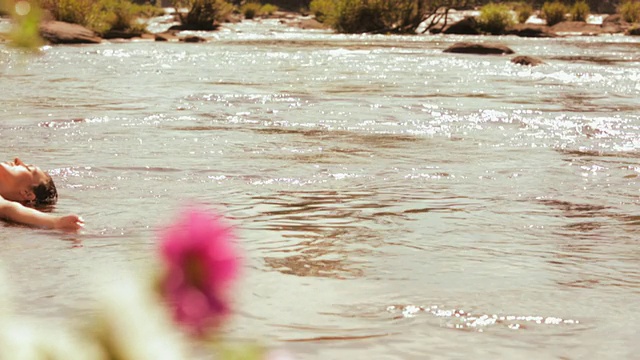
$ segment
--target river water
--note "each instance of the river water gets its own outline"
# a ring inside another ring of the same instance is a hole
[[[25,56],[0,46],[0,153],[5,160],[18,156],[53,173],[61,198],[53,213],[81,213],[87,226],[77,236],[5,224],[0,235],[2,264],[14,287],[18,312],[56,321],[82,313],[98,278],[117,283],[125,268],[141,272],[152,260],[157,229],[171,220],[184,203],[203,202],[223,213],[235,227],[246,257],[243,278],[238,287],[237,313],[225,331],[230,339],[256,339],[288,350],[298,359],[393,359],[504,358],[627,359],[638,357],[640,333],[640,189],[640,40],[631,37],[611,36],[538,39],[437,36],[350,36],[291,28],[274,20],[226,25],[205,43],[112,42],[98,45],[47,47],[40,56]],[[441,50],[459,40],[502,42],[520,54],[541,57],[547,64],[533,68],[513,65],[509,57],[445,54]]]

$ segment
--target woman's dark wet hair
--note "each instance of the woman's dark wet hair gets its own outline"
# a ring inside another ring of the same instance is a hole
[[[35,201],[36,205],[46,205],[55,204],[58,198],[57,191],[53,180],[49,174],[46,174],[46,178],[45,181],[34,187],[33,191],[35,195]]]

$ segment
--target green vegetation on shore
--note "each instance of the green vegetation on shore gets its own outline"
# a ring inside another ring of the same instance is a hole
[[[339,32],[346,33],[415,33],[420,25],[427,23],[424,33],[439,25],[441,31],[447,24],[448,16],[451,10],[459,10],[480,9],[481,13],[477,20],[480,32],[492,34],[501,34],[516,22],[523,23],[536,13],[545,20],[549,27],[569,19],[578,22],[585,22],[593,9],[619,12],[625,21],[632,23],[640,21],[640,0],[626,0],[622,2],[614,0],[593,1],[589,0],[520,1],[446,0],[311,0],[309,7],[311,12],[317,19]]]
[[[318,20],[325,23],[339,32],[348,33],[414,33],[420,24],[430,15],[435,15],[442,7],[446,7],[450,1],[400,0],[312,0],[310,4],[311,13],[315,15]]]
[[[635,23],[640,22],[640,1],[628,0],[620,6],[619,11],[621,15],[624,20],[630,23]]]
[[[499,35],[504,33],[507,28],[515,23],[510,7],[504,4],[499,4],[491,3],[482,7],[478,21],[479,28],[485,32],[494,35]]]
[[[518,23],[524,23],[534,14],[534,10],[533,6],[527,3],[523,2],[519,2],[514,5],[513,6],[513,12],[514,10],[517,16]]]
[[[39,0],[40,7],[47,11],[56,20],[82,25],[102,35],[112,31],[128,32],[140,34],[145,31],[145,27],[144,23],[139,22],[138,19],[161,15],[165,12],[161,8],[151,5],[143,5],[135,4],[127,0],[100,0],[96,1],[88,0]]]
[[[259,2],[255,1],[250,1],[245,3],[240,7],[240,11],[243,15],[245,19],[252,19],[259,16],[268,16],[272,15],[278,10],[277,6],[270,4],[264,4],[264,5]]]
[[[205,30],[215,30],[228,14],[234,10],[234,6],[223,0],[173,0],[173,4],[177,11],[178,16],[184,29]],[[186,15],[180,10],[187,9]]]
[[[593,9],[608,9],[619,13],[621,18],[635,28],[640,20],[640,0],[556,0],[540,1],[440,0],[302,0],[303,8],[299,9],[300,13],[313,15],[316,20],[341,33],[414,34],[418,32],[440,32],[451,23],[449,16],[452,10],[480,10],[480,14],[472,20],[476,33],[495,34],[504,34],[517,23],[525,23],[534,14],[546,20],[547,25],[552,26],[566,20],[585,22]],[[103,37],[128,35],[137,36],[146,32],[146,23],[144,19],[164,14],[164,8],[147,3],[143,5],[132,2],[138,0],[0,0],[0,13],[8,14],[15,19],[15,30],[11,37],[14,43],[29,47],[37,43],[37,25],[41,17],[83,25]],[[242,16],[246,19],[271,15],[279,9],[278,4],[291,5],[289,0],[168,0],[176,10],[176,18],[181,24],[178,29],[215,30],[232,16]],[[33,10],[27,16],[15,11],[15,4],[29,4]]]
[[[579,21],[586,22],[590,12],[590,8],[589,5],[583,0],[579,0],[581,1],[576,1],[572,7],[571,8],[571,17],[572,21]]]
[[[547,25],[552,26],[566,20],[566,15],[569,11],[569,8],[560,1],[555,1],[553,2],[548,2],[544,4],[541,10],[541,17],[546,20]]]

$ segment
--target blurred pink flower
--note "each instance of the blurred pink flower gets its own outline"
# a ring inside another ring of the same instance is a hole
[[[181,213],[177,222],[165,228],[161,238],[160,250],[166,269],[166,273],[160,284],[162,294],[170,306],[176,321],[195,334],[202,335],[208,330],[217,327],[230,312],[229,286],[237,276],[239,265],[239,256],[233,245],[234,237],[230,228],[222,223],[221,217],[203,208],[190,207]]]

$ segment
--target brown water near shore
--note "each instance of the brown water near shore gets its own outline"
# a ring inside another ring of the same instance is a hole
[[[47,48],[40,57],[27,58],[0,47],[0,131],[3,157],[19,156],[52,171],[62,197],[54,213],[80,212],[88,225],[78,236],[8,225],[2,227],[0,258],[15,287],[19,312],[59,322],[86,310],[96,278],[118,283],[126,268],[141,272],[152,260],[156,228],[170,220],[183,202],[204,201],[223,212],[237,228],[247,259],[238,295],[238,312],[226,331],[230,339],[258,339],[289,350],[299,359],[546,358],[632,359],[639,350],[640,313],[635,301],[640,294],[639,224],[640,72],[637,39],[621,36],[551,39],[495,38],[521,53],[540,57],[548,64],[533,68],[510,64],[509,58],[443,54],[442,50],[457,40],[486,41],[483,37],[397,36],[351,36],[295,29],[276,22],[228,24],[202,44],[138,42]]]

